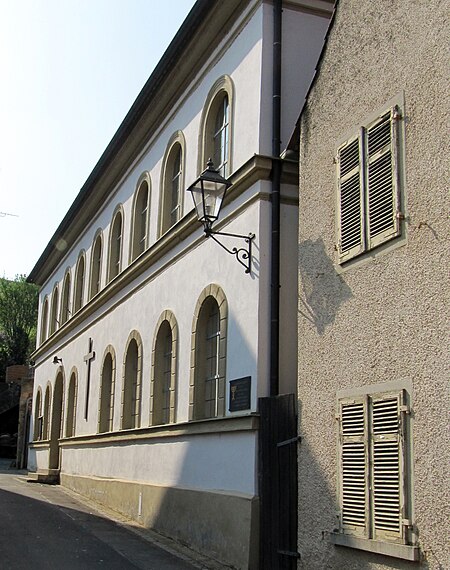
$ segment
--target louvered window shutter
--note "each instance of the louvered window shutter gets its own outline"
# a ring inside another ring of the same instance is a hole
[[[338,171],[338,205],[339,209],[338,232],[338,249],[340,262],[347,261],[364,251],[364,238],[363,231],[364,211],[363,186],[362,151],[362,144],[361,137],[359,136],[348,141],[338,149],[337,167]]]
[[[360,399],[341,400],[339,404],[340,430],[340,487],[341,527],[344,532],[360,536],[368,536],[368,462],[367,435],[367,398]]]
[[[403,415],[402,408],[404,397],[404,392],[379,395],[371,397],[371,420],[370,424],[371,438],[371,510],[371,516],[372,538],[403,541],[403,530],[404,498],[403,479],[404,466]]]
[[[399,110],[395,107],[369,126],[366,131],[365,141],[366,171],[365,175],[367,183],[367,244],[370,249],[398,235],[400,230],[399,220],[397,215],[399,208],[399,195],[397,154],[397,119],[399,115]]]

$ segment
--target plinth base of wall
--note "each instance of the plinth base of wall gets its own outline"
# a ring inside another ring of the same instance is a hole
[[[55,485],[60,483],[60,473],[59,469],[48,469],[46,470],[40,470],[36,472],[28,473],[27,482],[34,483],[51,484]]]
[[[146,528],[150,528],[210,557],[239,569],[258,569],[258,552],[259,502],[258,497],[219,491],[205,491],[173,487],[167,487],[131,481],[81,476],[61,473],[61,484],[66,487],[137,522]]]

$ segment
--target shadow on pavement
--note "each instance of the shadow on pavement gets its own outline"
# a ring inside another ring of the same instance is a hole
[[[129,570],[133,569],[160,570],[192,570],[194,566],[157,547],[126,528],[126,526],[93,513],[85,506],[57,487],[25,482],[24,472],[4,469],[4,464],[0,461],[0,525],[2,529],[0,537],[1,566],[3,570],[45,570],[59,569],[70,570],[87,570],[97,568],[106,568],[110,570]]]

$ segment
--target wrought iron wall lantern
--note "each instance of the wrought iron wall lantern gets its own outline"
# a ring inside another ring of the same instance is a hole
[[[223,178],[215,168],[213,162],[210,157],[207,164],[207,167],[189,188],[187,189],[192,195],[198,219],[203,225],[206,237],[210,237],[224,249],[229,253],[235,256],[237,260],[245,269],[245,273],[251,273],[252,244],[255,234],[249,232],[248,236],[224,232],[217,232],[212,230],[212,226],[219,216],[226,193],[231,184],[227,179]],[[231,237],[244,240],[247,246],[229,248],[219,241],[216,236],[220,236]]]

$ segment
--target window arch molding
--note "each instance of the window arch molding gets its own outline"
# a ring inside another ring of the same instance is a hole
[[[86,253],[84,249],[79,252],[79,253],[75,270],[73,298],[73,303],[72,305],[73,309],[72,313],[75,313],[82,308],[84,304],[85,294],[86,268]]]
[[[66,415],[65,428],[64,432],[66,437],[72,437],[75,435],[76,425],[76,415],[78,399],[78,372],[76,367],[72,367],[70,372],[66,399],[67,397],[66,406]]]
[[[123,261],[123,241],[124,219],[124,213],[122,204],[118,204],[115,209],[112,217],[109,231],[108,260],[107,269],[108,267],[107,278],[108,283],[118,275],[122,269]]]
[[[93,238],[91,249],[90,269],[89,292],[89,299],[92,299],[101,289],[102,270],[103,248],[104,250],[103,229],[98,228]]]
[[[49,310],[49,300],[47,295],[46,295],[43,302],[42,307],[42,313],[40,329],[40,344],[43,344],[48,337],[48,332]]]
[[[178,349],[178,327],[176,319],[171,310],[164,310],[160,316],[156,325],[152,348],[151,369],[150,406],[150,425],[155,425],[167,423],[174,423],[176,420],[176,401]],[[170,347],[165,346],[165,340],[170,333]],[[164,382],[164,376],[169,372],[168,386]],[[164,402],[164,392],[166,389],[168,393],[167,400]],[[167,365],[170,358],[170,373]]]
[[[225,415],[225,398],[227,331],[228,325],[228,303],[222,288],[216,284],[209,284],[202,292],[199,297],[195,308],[191,335],[192,343],[191,347],[190,370],[189,413],[189,420],[204,419],[208,417],[220,417]],[[206,319],[205,310],[209,303],[217,305],[218,315],[217,381],[216,401],[215,405],[216,409],[215,414],[208,414],[204,412],[205,395],[205,365],[204,360],[206,349],[205,345]]]
[[[140,427],[142,398],[142,376],[143,354],[143,346],[141,337],[138,331],[134,330],[130,334],[126,343],[123,360],[121,411],[121,429],[132,429]],[[133,355],[132,350],[137,352]],[[134,350],[134,343],[136,347]]]
[[[230,76],[225,75],[216,80],[209,92],[205,101],[202,112],[199,133],[197,175],[200,175],[206,167],[208,159],[212,158],[216,168],[220,166],[217,162],[217,158],[214,158],[215,152],[215,143],[214,139],[216,118],[225,97],[227,97],[228,103],[228,128],[225,151],[227,159],[226,166],[221,174],[225,177],[228,177],[232,171],[232,153],[233,141],[234,107],[235,91],[234,84]]]
[[[180,131],[176,131],[170,138],[163,158],[160,182],[159,218],[158,225],[158,236],[160,237],[181,219],[183,211],[185,181],[185,160],[186,144],[184,134]],[[179,158],[179,168],[176,167]]]
[[[129,261],[130,263],[148,248],[149,240],[150,201],[151,195],[151,180],[149,172],[145,171],[140,176],[137,182],[133,199],[132,212],[132,218],[129,254]],[[145,192],[147,197],[145,204]]]
[[[72,283],[71,274],[71,269],[72,268],[68,267],[65,272],[64,277],[62,284],[61,301],[59,321],[60,325],[61,326],[70,319],[71,312],[71,293],[72,295],[71,287]]]
[[[113,430],[114,422],[114,405],[115,391],[116,369],[116,355],[113,345],[108,345],[105,350],[102,359],[102,364],[100,381],[99,396],[98,427],[98,433],[108,432]]]

